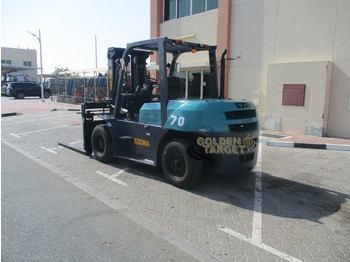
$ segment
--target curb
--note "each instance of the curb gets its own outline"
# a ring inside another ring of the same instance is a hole
[[[5,113],[1,114],[1,117],[7,117],[11,116],[15,116],[18,114],[15,112],[11,112],[13,113]]]
[[[52,108],[54,109],[49,110],[49,112],[56,111],[76,111],[77,112],[82,110],[80,109],[69,109],[65,108],[61,109],[57,108]]]
[[[267,141],[267,145],[269,146],[278,147],[289,147],[298,148],[317,149],[327,150],[346,151],[350,151],[350,145],[332,144],[322,144],[304,143],[300,143],[285,141]]]

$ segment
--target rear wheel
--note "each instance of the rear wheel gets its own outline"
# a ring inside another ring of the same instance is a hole
[[[168,181],[172,184],[178,187],[183,188],[189,188],[193,186],[198,183],[201,177],[203,164],[201,158],[195,157],[190,154],[189,155],[192,144],[189,141],[181,139],[176,139],[169,142],[165,147],[162,154],[162,166],[164,174]]]
[[[45,93],[44,91],[44,98],[49,98],[50,96],[50,92],[46,91]]]
[[[100,124],[95,127],[92,134],[92,148],[95,156],[97,160],[105,163],[109,162],[114,159],[113,158],[113,147],[111,135],[107,126],[108,125]]]
[[[25,95],[23,92],[19,92],[17,96],[19,99],[24,99]]]

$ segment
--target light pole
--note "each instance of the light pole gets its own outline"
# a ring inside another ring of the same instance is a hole
[[[41,102],[45,102],[44,98],[44,94],[43,77],[43,73],[42,60],[42,56],[41,39],[41,32],[39,28],[39,37],[36,35],[28,31],[25,31],[28,33],[32,35],[37,38],[38,42],[39,40],[40,52],[40,62],[41,78],[41,82],[40,80],[41,86]]]

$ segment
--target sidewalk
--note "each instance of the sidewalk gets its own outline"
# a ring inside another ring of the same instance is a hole
[[[346,151],[350,151],[350,139],[346,139],[326,137],[319,137],[301,134],[286,132],[277,132],[265,130],[260,130],[260,142],[266,144],[270,146],[279,147],[286,147],[303,148],[318,149],[333,150]]]

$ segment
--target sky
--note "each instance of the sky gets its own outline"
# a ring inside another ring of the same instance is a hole
[[[55,67],[67,67],[71,70],[94,68],[96,64],[95,53],[95,35],[97,39],[97,67],[107,67],[107,47],[125,47],[127,43],[150,38],[150,0],[61,0],[57,1],[41,0],[1,0],[1,46],[4,47],[37,49],[37,65],[40,66],[39,53],[39,42],[34,36],[30,35],[26,31],[39,35],[39,28],[41,32],[43,72],[49,74],[54,72]]]

